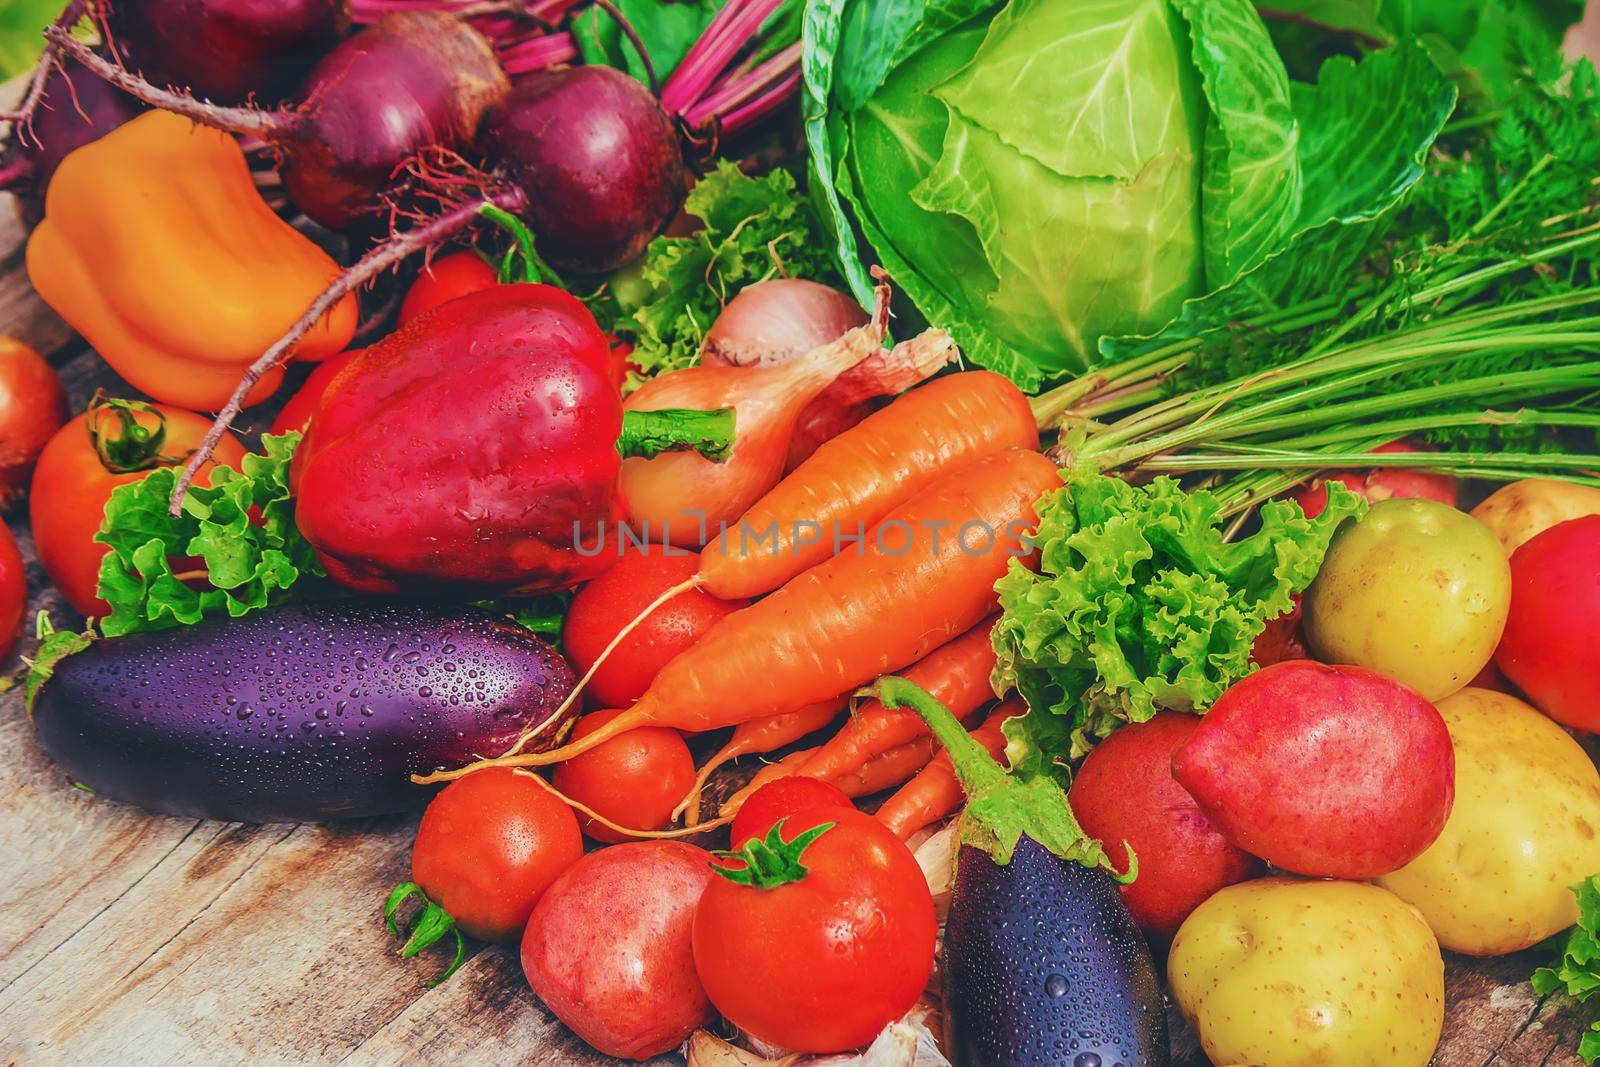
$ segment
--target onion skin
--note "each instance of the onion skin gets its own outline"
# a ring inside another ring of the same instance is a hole
[[[344,0],[120,0],[109,5],[111,35],[130,66],[158,85],[187,89],[194,96],[223,104],[239,104],[250,98],[272,104],[290,93],[311,68],[347,31],[350,19]]]
[[[786,278],[755,283],[742,289],[726,306],[707,332],[700,357],[703,363],[727,366],[767,366],[785,363],[819,346],[837,339],[850,329],[867,324],[868,315],[852,298],[833,288],[808,279]]]
[[[581,273],[608,271],[636,258],[678,212],[686,192],[685,170],[678,136],[670,120],[642,84],[617,70],[596,66],[543,71],[520,80],[486,121],[486,154],[499,161],[502,173],[524,192],[529,205],[523,214],[539,238],[539,251],[554,267]]]

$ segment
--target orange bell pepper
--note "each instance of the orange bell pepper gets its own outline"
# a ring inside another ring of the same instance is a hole
[[[27,268],[39,295],[95,348],[124,379],[158,401],[196,410],[216,410],[225,403],[247,367],[295,323],[320,291],[341,272],[334,260],[270,209],[254,186],[242,149],[232,136],[155,109],[66,156],[48,185],[44,217],[27,244]],[[359,311],[352,294],[322,318],[294,350],[297,358],[320,359],[345,349],[355,331]],[[281,383],[282,370],[266,374],[251,392],[248,404],[267,398]]]

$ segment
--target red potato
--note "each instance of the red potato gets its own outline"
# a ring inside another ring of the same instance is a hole
[[[682,549],[651,545],[642,550],[629,547],[609,569],[584,586],[574,597],[564,623],[563,647],[581,674],[586,673],[617,634],[665,591],[695,576],[699,557]],[[694,643],[717,622],[750,603],[745,599],[722,600],[692,588],[655,609],[613,652],[592,678],[585,693],[592,707],[610,708],[629,707],[644,693],[664,665]]]
[[[691,931],[697,905],[712,876],[709,853],[675,840],[625,843],[589,854],[557,879],[535,908],[522,938],[521,961],[532,990],[561,1021],[602,1054],[641,1061],[676,1048],[696,1029],[709,1023],[714,1012],[694,966]]]
[[[1565,726],[1584,731],[1600,731],[1600,670],[1595,666],[1594,639],[1600,632],[1600,516],[1590,516],[1561,522],[1525,542],[1511,556],[1512,589],[1510,614],[1494,660],[1502,672],[1543,712]]]
[[[1206,817],[1192,796],[1172,777],[1173,752],[1191,737],[1203,720],[1192,714],[1163,711],[1147,722],[1121,727],[1091,752],[1070,787],[1069,802],[1084,832],[1101,842],[1108,855],[1125,870],[1124,843],[1136,853],[1138,868],[1136,881],[1120,887],[1123,899],[1141,929],[1156,942],[1169,943],[1186,916],[1217,890],[1264,873],[1262,862],[1228,842]]]
[[[679,801],[693,786],[697,774],[691,752],[678,731],[662,727],[643,727],[623,733],[557,766],[552,782],[557,790],[619,825],[634,830],[653,831],[666,828]],[[579,821],[584,833],[595,840],[614,843],[627,840],[626,836],[580,813]],[[617,709],[592,713],[578,722],[571,736],[574,740],[590,734],[623,712]]]
[[[1451,476],[1401,468],[1377,468],[1364,472],[1344,472],[1327,474],[1291,494],[1308,517],[1316,517],[1324,511],[1327,505],[1326,481],[1337,481],[1366,500],[1373,502],[1389,499],[1427,499],[1455,507],[1459,497],[1459,482]],[[1435,450],[1403,439],[1374,448],[1373,453],[1403,453]]]
[[[1302,597],[1295,595],[1291,610],[1286,614],[1267,620],[1265,628],[1252,644],[1251,661],[1259,667],[1264,667],[1288,660],[1310,658],[1302,626]]]
[[[1288,871],[1318,877],[1365,879],[1392,872],[1416,857],[1439,837],[1454,797],[1454,755],[1446,725],[1433,705],[1402,684],[1363,668],[1297,660],[1270,666],[1234,684],[1213,706],[1193,735],[1173,753],[1172,772],[1212,823],[1236,846]]]

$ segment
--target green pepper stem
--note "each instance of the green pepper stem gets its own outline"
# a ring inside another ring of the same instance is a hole
[[[652,458],[667,451],[694,451],[710,461],[719,463],[728,459],[735,442],[735,411],[731,407],[710,410],[668,409],[652,411],[626,410],[616,448],[624,458]]]

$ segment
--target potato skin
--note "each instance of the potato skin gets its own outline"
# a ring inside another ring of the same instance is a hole
[[[1511,579],[1507,556],[1488,527],[1460,511],[1431,501],[1394,499],[1375,504],[1361,521],[1344,526],[1331,543],[1320,573],[1304,595],[1304,629],[1310,649],[1320,661],[1369,667],[1411,687],[1433,702],[1465,687],[1491,658],[1505,625],[1510,603]]]
[[[1570,519],[1600,514],[1600,488],[1542,479],[1528,479],[1507,484],[1494,492],[1471,511],[1471,515],[1488,526],[1500,541],[1508,556],[1528,540],[1547,529]]]
[[[1425,1067],[1438,1043],[1444,1012],[1444,968],[1437,941],[1416,910],[1388,892],[1370,884],[1340,881],[1309,881],[1273,877],[1241,883],[1221,890],[1191,914],[1177,933],[1167,964],[1172,993],[1212,1062],[1220,1064],[1269,1064],[1275,1067]]]
[[[1600,775],[1586,753],[1566,732],[1528,704],[1503,693],[1470,687],[1437,705],[1451,733],[1457,768],[1456,803],[1439,839],[1413,862],[1377,882],[1419,909],[1445,949],[1477,956],[1501,955],[1527,948],[1577,921],[1578,909],[1569,887],[1600,870]]]

